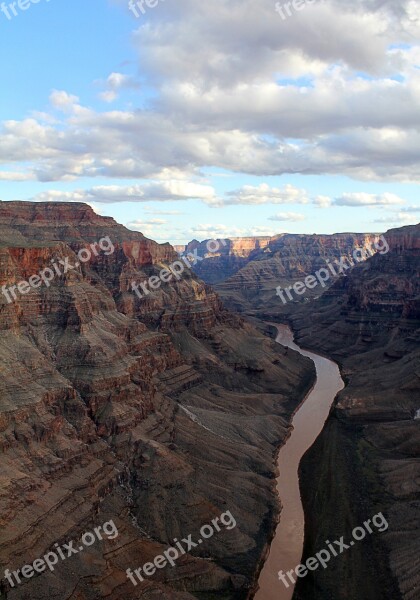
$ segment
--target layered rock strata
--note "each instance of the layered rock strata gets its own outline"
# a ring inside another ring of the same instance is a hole
[[[201,242],[194,240],[185,246],[175,246],[175,250],[181,254],[193,253],[196,251],[201,260],[193,267],[198,276],[206,282],[213,285],[224,281],[236,273],[268,246],[272,238],[265,236],[250,237],[230,238],[217,240],[219,248],[216,251],[212,251],[212,240],[206,240]]]
[[[214,254],[206,252],[206,243],[191,242],[187,247],[189,252],[198,247],[204,260],[194,267],[196,271],[203,280],[214,285],[218,293],[227,307],[238,312],[245,312],[249,315],[260,316],[270,318],[280,313],[287,314],[294,311],[293,303],[305,302],[322,294],[324,288],[319,285],[310,290],[309,287],[303,296],[294,295],[294,301],[287,298],[287,305],[276,294],[276,289],[279,285],[284,289],[304,280],[308,275],[312,275],[320,269],[328,267],[327,262],[343,259],[350,265],[356,264],[354,253],[357,250],[375,249],[374,244],[378,236],[374,234],[345,233],[330,235],[305,235],[283,234],[270,238],[246,238],[245,250],[241,253],[243,238],[226,240],[226,245]],[[327,288],[335,281],[332,275],[330,280],[325,283]],[[362,256],[361,251],[356,257]]]
[[[331,356],[340,363],[347,386],[338,396],[324,431],[302,462],[301,476],[307,524],[304,560],[324,548],[327,539],[351,538],[351,530],[382,510],[389,523],[388,531],[371,535],[331,562],[329,568],[315,571],[299,582],[295,597],[322,600],[339,598],[373,600],[414,600],[419,597],[420,583],[420,422],[416,417],[420,404],[420,225],[390,231],[385,235],[391,251],[383,256],[377,255],[337,282],[317,301],[297,311],[292,320],[300,344]]]
[[[57,565],[53,573],[46,571],[12,588],[4,577],[1,582],[2,597],[9,600],[118,599],[175,600],[226,598],[245,599],[257,565],[278,515],[273,469],[276,449],[287,436],[291,415],[314,380],[311,362],[283,349],[237,317],[224,310],[216,293],[187,269],[183,276],[140,299],[130,290],[131,282],[148,279],[178,257],[170,245],[159,245],[80,204],[5,202],[0,203],[0,286],[17,285],[60,258],[76,265],[78,251],[108,235],[116,251],[110,254],[100,253],[88,262],[9,303],[0,295],[0,579],[5,569],[15,570],[41,557],[56,544],[79,539],[81,534],[113,518],[120,536],[101,542]],[[163,552],[175,537],[197,536],[201,526],[227,510],[233,514],[238,526],[231,531],[223,530],[181,559],[176,568],[166,568],[134,587],[125,574],[127,568],[136,569]]]

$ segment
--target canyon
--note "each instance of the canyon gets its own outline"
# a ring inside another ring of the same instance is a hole
[[[170,244],[158,244],[79,203],[0,202],[0,286],[26,281],[56,258],[76,264],[76,252],[108,235],[116,250],[108,256],[102,253],[53,281],[51,286],[34,289],[11,304],[0,296],[0,478],[0,589],[2,598],[39,600],[144,598],[164,600],[215,599],[243,600],[248,596],[279,517],[274,462],[279,447],[289,434],[292,415],[315,381],[313,363],[278,344],[238,316],[225,309],[215,291],[189,270],[179,281],[172,282],[141,300],[130,290],[131,281],[148,279],[178,257]],[[238,522],[234,531],[224,531],[181,559],[176,569],[167,568],[134,587],[125,572],[152,560],[177,538],[186,537],[228,509]],[[2,574],[29,564],[50,550],[113,518],[120,536],[97,545],[12,588]]]
[[[229,240],[215,256],[208,256],[192,270],[141,299],[132,292],[131,283],[152,278],[184,251],[207,255],[206,242],[193,241],[186,247],[158,244],[79,203],[0,202],[0,288],[28,279],[57,258],[76,264],[76,252],[108,235],[115,252],[96,256],[53,281],[50,287],[40,287],[10,303],[0,294],[0,597],[9,600],[43,599],[251,600],[281,513],[276,491],[277,455],[292,433],[291,420],[315,383],[315,365],[300,353],[275,342],[270,322],[290,324],[300,347],[336,361],[346,386],[337,396],[322,432],[301,461],[299,476],[305,519],[304,559],[316,554],[328,539],[337,539],[381,510],[389,521],[389,531],[367,539],[327,570],[318,570],[299,581],[293,598],[317,600],[415,600],[418,596],[420,449],[420,294],[419,283],[420,225],[387,231],[388,253],[373,256],[299,302],[283,306],[274,289],[301,280],[325,265],[325,259],[352,258],[353,249],[371,247],[377,234],[295,235]],[[120,536],[105,541],[12,588],[2,574],[31,563],[48,551],[113,518]],[[174,538],[195,537],[201,526],[229,509],[238,527],[218,534],[182,557],[176,568],[164,568],[134,588],[125,571],[145,564],[170,546]]]
[[[197,275],[207,283],[212,284],[220,283],[237,273],[241,268],[246,266],[251,260],[267,247],[272,239],[271,237],[255,237],[228,238],[219,240],[220,249],[216,252],[209,252],[207,245],[208,240],[201,241],[193,240],[186,245],[177,245],[173,247],[178,253],[183,254],[194,253],[196,250],[198,255],[204,259],[194,266]]]
[[[295,307],[283,303],[276,294],[276,289],[279,285],[284,289],[301,281],[321,268],[325,268],[327,259],[332,261],[344,259],[351,265],[356,264],[353,254],[356,249],[364,250],[373,248],[379,234],[340,233],[332,235],[281,234],[270,238],[227,238],[224,245],[218,252],[211,254],[206,251],[207,240],[200,243],[192,241],[185,247],[178,247],[178,251],[191,251],[198,247],[198,254],[205,259],[193,268],[203,280],[213,285],[226,307],[236,312],[265,318],[281,314],[286,315],[294,311]],[[306,302],[322,294],[323,290],[318,287],[307,291],[300,301]],[[329,287],[333,283],[332,279],[325,285]]]
[[[298,583],[296,596],[318,600],[337,597],[338,590],[343,598],[414,600],[418,598],[420,585],[419,557],[420,553],[420,426],[415,418],[420,401],[420,224],[387,231],[385,235],[390,247],[389,254],[375,256],[354,268],[347,277],[341,278],[308,308],[300,307],[291,320],[299,344],[329,356],[339,363],[346,386],[338,395],[324,430],[301,464],[301,486],[306,515],[306,540],[304,558],[311,555],[331,535],[348,535],[349,531],[380,510],[388,517],[389,529],[379,536],[374,536],[354,548],[331,569],[317,571]]]
[[[270,242],[264,250],[250,255],[247,264],[215,286],[227,305],[250,317],[291,324],[300,346],[333,359],[338,363],[346,386],[338,395],[322,433],[305,455],[300,467],[300,485],[305,514],[305,545],[302,563],[326,545],[324,540],[350,536],[352,529],[380,511],[389,518],[388,532],[364,541],[327,569],[320,569],[299,580],[293,597],[297,599],[328,600],[363,598],[367,600],[416,600],[419,592],[420,518],[420,432],[418,416],[420,411],[420,225],[387,231],[384,236],[389,246],[389,252],[375,255],[329,283],[325,288],[298,302],[282,303],[275,295],[275,285],[292,285],[339,255],[350,258],[353,247],[367,247],[371,242],[371,235],[342,234],[335,236],[285,236]]]

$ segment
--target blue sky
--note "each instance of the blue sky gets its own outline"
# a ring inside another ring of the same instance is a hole
[[[97,210],[156,240],[182,244],[190,239],[227,235],[270,235],[283,232],[330,233],[342,231],[378,231],[419,221],[419,117],[420,79],[419,24],[411,3],[403,1],[398,14],[386,1],[379,16],[367,1],[359,0],[352,9],[340,0],[306,7],[283,22],[274,11],[274,3],[265,0],[239,1],[216,0],[212,6],[187,0],[163,1],[136,20],[125,1],[42,0],[14,16],[6,1],[0,17],[0,56],[3,92],[0,97],[0,199],[7,200],[87,201]]]

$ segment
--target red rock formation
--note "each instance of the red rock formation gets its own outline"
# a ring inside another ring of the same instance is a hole
[[[420,468],[419,463],[420,437],[419,420],[414,420],[420,404],[420,225],[392,230],[384,235],[390,246],[389,254],[375,256],[352,270],[347,277],[335,283],[319,300],[297,310],[292,318],[300,343],[331,355],[341,363],[347,386],[339,395],[324,432],[304,460],[302,471],[303,490],[307,517],[306,556],[311,556],[319,549],[318,541],[342,535],[382,510],[389,523],[388,531],[370,537],[347,553],[345,558],[331,569],[314,573],[298,585],[298,594],[320,600],[329,597],[363,598],[369,600],[380,598],[415,600],[419,596],[420,576],[417,566],[420,549]]]
[[[213,284],[221,282],[233,275],[243,267],[256,255],[263,249],[267,247],[272,238],[260,236],[262,237],[251,237],[231,238],[223,240],[218,240],[220,247],[216,252],[210,251],[213,247],[212,240],[205,240],[201,242],[194,240],[185,246],[176,246],[175,250],[181,254],[197,251],[198,256],[204,259],[196,264],[194,268],[196,272],[206,283]]]
[[[140,299],[130,289],[131,281],[144,281],[177,257],[170,245],[159,245],[80,204],[2,202],[0,206],[0,284],[8,286],[29,278],[58,258],[77,264],[76,252],[108,235],[116,250],[111,254],[100,253],[87,262],[10,303],[0,294],[0,478],[0,569],[14,570],[37,559],[56,544],[66,542],[112,518],[121,533],[115,540],[103,541],[57,565],[54,573],[45,572],[12,589],[4,578],[0,590],[10,600],[30,598],[34,600],[76,598],[80,600],[152,598],[182,600],[205,596],[243,599],[278,512],[273,475],[273,453],[287,434],[289,418],[313,380],[311,364],[290,352],[286,357],[277,345],[223,309],[215,292],[188,270],[179,279]],[[236,530],[220,532],[182,560],[176,569],[167,568],[135,588],[126,578],[125,569],[139,567],[178,538],[198,533],[200,527],[226,510],[233,512],[238,524]]]
[[[284,289],[327,266],[326,260],[334,261],[343,258],[350,264],[355,264],[353,253],[357,249],[373,248],[377,236],[373,234],[344,233],[331,235],[306,235],[284,234],[258,242],[259,238],[246,238],[256,240],[259,246],[250,252],[245,251],[243,256],[238,255],[236,240],[229,240],[234,250],[229,245],[215,258],[210,256],[195,267],[198,274],[207,282],[215,284],[215,288],[226,306],[237,311],[270,319],[279,313],[286,314],[290,311],[290,306],[285,306],[276,294],[276,289],[279,285]],[[318,287],[308,291],[298,301],[304,301],[315,296],[319,296],[322,291]],[[331,278],[327,285],[331,285],[335,278]]]

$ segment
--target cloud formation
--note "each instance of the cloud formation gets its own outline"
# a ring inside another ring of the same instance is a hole
[[[276,221],[285,222],[285,221],[294,222],[304,221],[306,217],[303,214],[291,212],[282,212],[267,218],[272,221]]]
[[[215,196],[214,187],[181,180],[166,181],[149,183],[127,186],[119,186],[115,185],[99,186],[84,190],[81,189],[69,192],[58,190],[51,190],[37,194],[32,200],[40,202],[57,201],[90,202],[105,203],[138,202],[144,203],[153,201],[166,202],[170,201],[198,199],[208,203],[213,203]]]
[[[49,110],[21,120],[7,120],[0,126],[0,165],[4,179],[51,181],[76,181],[81,178],[145,179],[159,180],[192,179],[208,166],[261,177],[286,174],[340,174],[361,180],[420,181],[420,113],[418,109],[420,97],[420,4],[412,0],[331,0],[312,4],[285,22],[274,12],[274,4],[265,0],[215,0],[211,3],[179,0],[162,4],[159,11],[150,11],[140,23],[133,18],[133,44],[138,53],[138,76],[152,92],[145,101],[140,89],[138,105],[130,109],[97,111],[86,105],[70,90],[56,90],[51,93]],[[137,79],[115,70],[102,83],[101,98],[110,103],[127,90],[136,93]],[[207,197],[205,190],[175,192],[151,187],[131,190],[131,196],[141,199],[155,195],[159,200],[195,196],[215,205],[218,199]],[[270,196],[259,189],[243,190],[228,193],[225,204],[264,204]],[[123,191],[107,192],[104,197],[120,202]],[[285,203],[282,191],[277,195],[278,203]],[[128,10],[126,0],[120,0],[123,10]],[[95,188],[84,193],[96,196]],[[317,205],[327,207],[326,198]],[[304,203],[299,195],[295,203]]]
[[[272,204],[307,204],[309,201],[306,191],[295,187],[293,185],[287,184],[283,189],[270,187],[268,184],[263,183],[258,186],[245,185],[241,188],[227,193],[224,201],[224,205],[249,205]]]
[[[369,206],[388,206],[404,204],[404,200],[394,194],[389,193],[379,194],[357,193],[346,193],[334,201],[334,205],[339,206],[348,206],[352,207]]]

